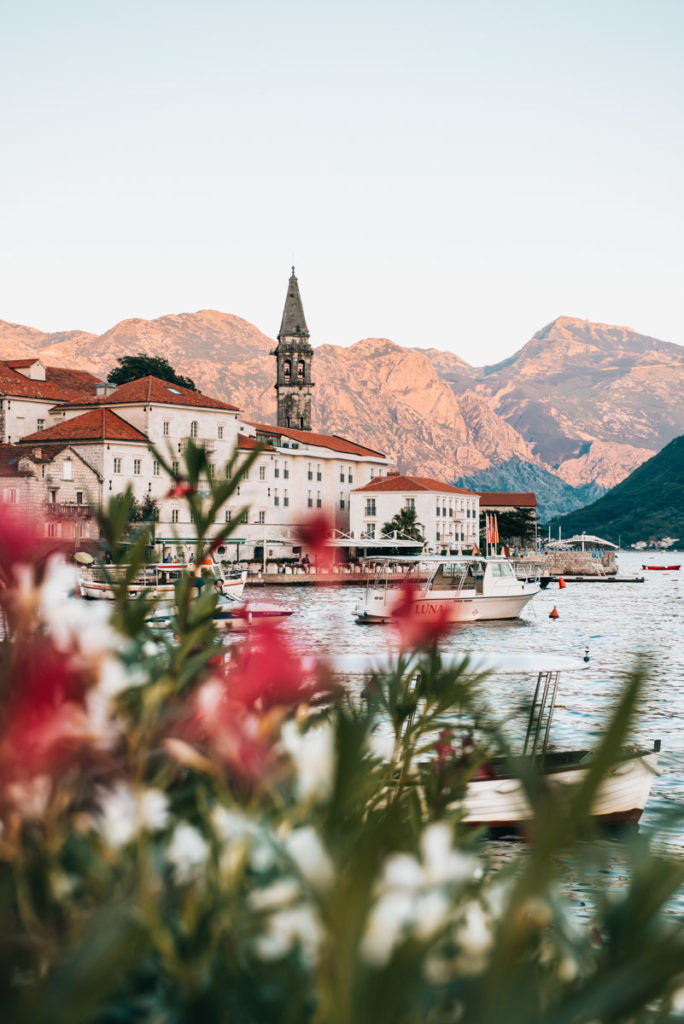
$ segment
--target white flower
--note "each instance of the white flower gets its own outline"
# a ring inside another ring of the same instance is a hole
[[[300,887],[294,878],[283,878],[266,887],[253,890],[249,896],[250,906],[256,911],[267,911],[279,909],[298,900],[300,896]]]
[[[394,735],[388,730],[380,731],[376,730],[369,737],[367,746],[370,753],[375,757],[383,761],[390,761],[394,753],[395,743]]]
[[[334,731],[332,726],[326,722],[308,729],[302,732],[296,722],[288,721],[283,726],[281,734],[283,745],[294,761],[297,777],[297,795],[303,801],[324,801],[331,793],[333,784],[335,763],[334,754]]]
[[[303,878],[316,889],[322,889],[330,887],[334,880],[334,870],[332,862],[316,830],[311,825],[295,829],[286,839],[284,843],[285,849],[297,866]]]
[[[296,945],[300,946],[304,958],[310,963],[315,962],[323,937],[323,930],[318,917],[312,907],[305,905],[279,911],[268,918],[267,925],[268,930],[256,940],[256,954],[265,960],[281,959],[290,953]]]
[[[48,775],[42,774],[33,777],[30,781],[16,781],[8,784],[5,791],[9,800],[24,819],[40,819],[44,814],[47,808],[52,789],[51,779]]]
[[[396,945],[406,936],[414,919],[415,900],[410,892],[395,890],[387,893],[380,897],[373,906],[367,921],[360,948],[361,955],[371,966],[382,967],[388,963]]]
[[[167,859],[172,867],[175,880],[181,885],[195,880],[205,866],[208,859],[209,849],[207,842],[196,828],[186,823],[182,823],[176,826],[167,849]]]
[[[437,885],[448,882],[463,884],[482,875],[477,858],[471,854],[464,854],[452,848],[452,831],[449,825],[442,823],[431,823],[424,829],[420,843],[424,866],[425,880],[427,884]]]
[[[461,954],[458,958],[458,965],[463,972],[476,973],[484,967],[486,954],[492,946],[493,938],[492,921],[485,913],[480,903],[472,899],[466,905],[462,920],[454,934],[454,940],[461,950]]]
[[[120,848],[132,840],[139,831],[159,831],[166,827],[169,815],[167,798],[163,792],[152,788],[134,791],[126,783],[119,783],[111,790],[105,791],[100,802],[99,829],[106,843],[113,848]]]

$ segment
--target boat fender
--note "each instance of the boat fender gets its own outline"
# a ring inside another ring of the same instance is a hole
[[[557,608],[554,606],[552,610],[549,614],[549,618],[554,619],[554,620],[559,618],[559,614]]]
[[[559,577],[558,583],[559,589],[565,589],[566,585],[566,584],[563,578]]]

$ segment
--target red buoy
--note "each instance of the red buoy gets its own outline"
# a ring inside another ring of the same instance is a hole
[[[566,586],[564,579],[560,576],[558,581],[559,589],[564,589]]]
[[[556,607],[555,606],[549,614],[549,618],[553,619],[557,619],[559,618],[559,614]]]

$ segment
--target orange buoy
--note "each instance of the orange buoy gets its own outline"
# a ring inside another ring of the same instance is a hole
[[[549,614],[549,618],[553,619],[557,619],[559,618],[559,614],[556,607],[555,606]]]
[[[564,579],[560,576],[558,581],[559,589],[564,589],[566,586]]]

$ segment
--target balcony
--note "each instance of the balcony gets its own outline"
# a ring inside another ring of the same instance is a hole
[[[208,454],[212,454],[215,449],[216,441],[213,439],[199,438],[186,438],[180,441],[178,445],[178,452],[183,453],[187,448],[190,441],[192,441],[196,447],[204,450]]]
[[[48,518],[53,519],[81,519],[90,518],[94,516],[96,512],[96,506],[92,504],[80,503],[71,503],[49,502],[45,505],[45,512]]]

